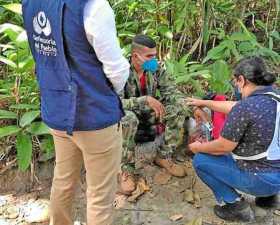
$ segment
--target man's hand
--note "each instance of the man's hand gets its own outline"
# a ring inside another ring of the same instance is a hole
[[[152,109],[154,110],[156,118],[159,118],[161,122],[163,118],[163,117],[165,114],[165,109],[161,102],[160,102],[156,99],[150,96],[147,96],[146,101],[147,101],[147,105]]]
[[[191,144],[190,143],[188,147],[190,151],[194,153],[198,153],[199,151],[199,147],[200,149],[201,143],[197,141],[195,142]]]

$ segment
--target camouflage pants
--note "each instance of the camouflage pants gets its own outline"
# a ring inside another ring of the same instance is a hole
[[[164,119],[165,131],[163,135],[155,139],[154,143],[145,144],[141,144],[142,146],[137,145],[134,140],[137,130],[139,124],[139,120],[136,114],[140,112],[126,111],[126,116],[122,119],[123,137],[123,148],[122,165],[122,169],[132,171],[136,168],[137,162],[135,162],[135,154],[137,154],[137,150],[141,149],[141,151],[144,151],[144,147],[149,145],[149,148],[151,152],[155,151],[159,156],[163,158],[167,158],[172,157],[177,146],[179,146],[183,141],[185,128],[185,122],[187,117],[187,113],[182,110],[182,108],[177,105],[165,105],[166,115]],[[140,157],[136,157],[137,159]]]
[[[134,170],[135,166],[135,154],[134,149],[135,151],[136,144],[134,139],[136,134],[139,123],[139,121],[135,113],[131,111],[125,111],[125,115],[122,120],[123,141],[122,162],[122,168],[123,170],[127,170],[131,172]]]

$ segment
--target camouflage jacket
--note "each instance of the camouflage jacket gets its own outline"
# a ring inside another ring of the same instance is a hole
[[[171,105],[177,105],[181,107],[186,111],[188,111],[188,108],[185,103],[184,100],[186,97],[182,92],[178,90],[174,81],[171,77],[162,66],[155,74],[149,73],[145,73],[146,79],[146,95],[151,96],[155,98],[161,102],[164,106]],[[146,97],[142,95],[140,86],[140,82],[139,77],[136,71],[131,66],[130,74],[121,97],[124,110],[128,110],[135,111],[141,110],[146,107]]]

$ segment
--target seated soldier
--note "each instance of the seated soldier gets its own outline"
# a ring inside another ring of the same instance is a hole
[[[183,165],[175,164],[172,160],[173,153],[176,148],[180,133],[183,128],[185,120],[189,113],[188,108],[184,102],[185,97],[176,87],[174,82],[162,67],[158,68],[158,62],[156,58],[157,53],[155,40],[145,35],[137,35],[133,40],[131,50],[131,68],[130,75],[124,90],[122,98],[122,102],[126,115],[122,120],[123,128],[123,136],[124,142],[123,147],[122,172],[119,180],[121,192],[129,195],[135,188],[134,174],[135,166],[135,147],[137,143],[154,142],[159,143],[157,154],[154,161],[157,165],[164,168],[172,175],[178,177],[184,177],[186,173]]]

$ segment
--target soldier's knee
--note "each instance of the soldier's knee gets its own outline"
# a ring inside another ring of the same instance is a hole
[[[123,126],[133,126],[137,127],[139,123],[139,121],[135,113],[131,111],[125,111],[125,116],[122,118],[122,122]]]

